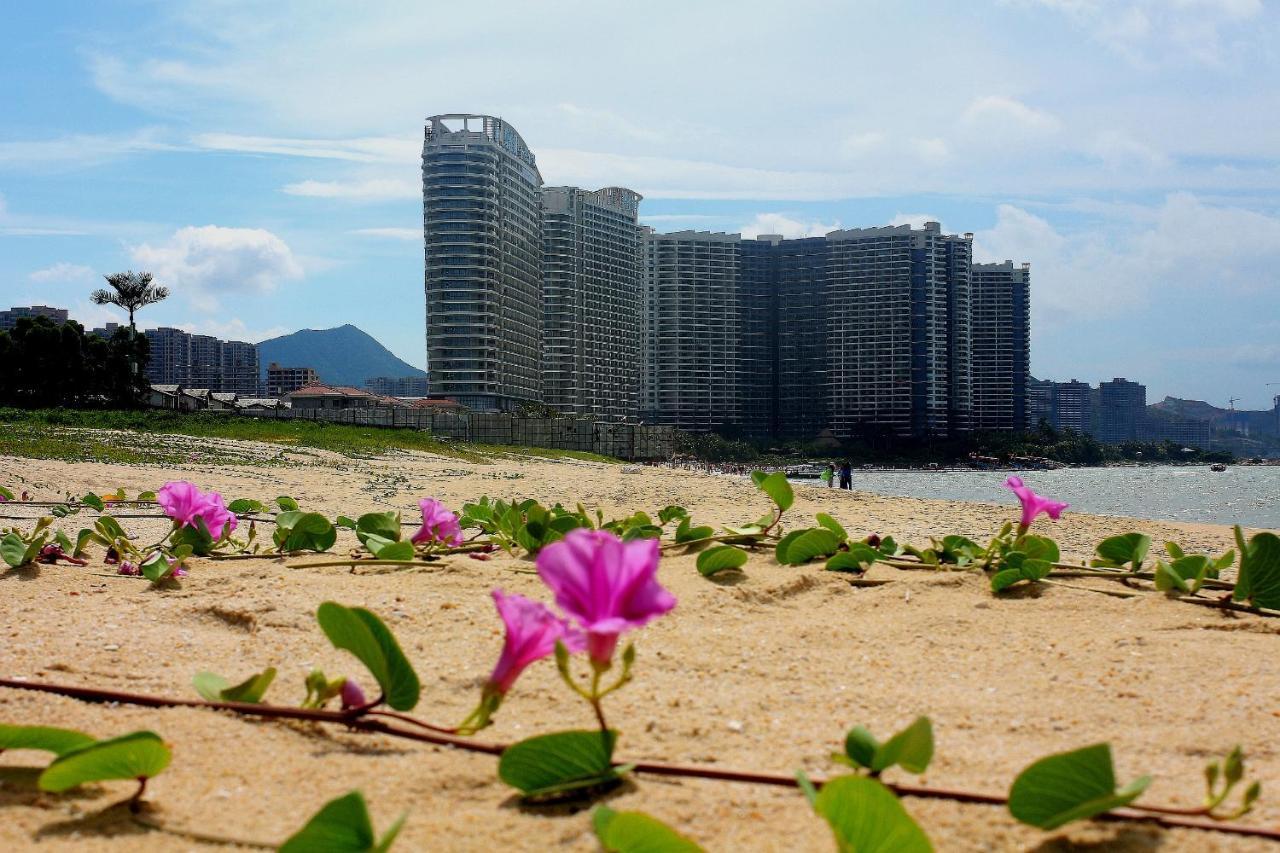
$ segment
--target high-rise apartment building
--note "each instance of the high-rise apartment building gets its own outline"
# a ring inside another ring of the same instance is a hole
[[[14,330],[18,320],[25,317],[32,318],[42,316],[52,319],[55,323],[62,324],[67,322],[69,318],[69,310],[46,306],[20,306],[0,311],[0,331]]]
[[[644,239],[645,259],[643,364],[641,410],[643,420],[694,431],[709,431],[741,423],[741,398],[739,392],[740,317],[738,295],[742,251],[738,234],[684,231],[659,235],[646,229]]]
[[[1138,439],[1144,424],[1146,412],[1146,386],[1123,378],[1116,378],[1109,382],[1101,382],[1098,391],[1098,405],[1095,437],[1103,443],[1121,443]]]
[[[509,410],[542,398],[542,255],[541,178],[534,156],[515,129],[501,119],[484,115],[448,114],[426,119],[422,157],[424,217],[427,362],[431,394],[453,397],[464,405],[477,410]]]
[[[146,372],[147,380],[154,385],[167,384],[250,395],[258,393],[259,365],[257,347],[249,342],[225,341],[207,335],[194,335],[177,328],[161,327],[145,330],[150,352]]]
[[[1029,293],[1030,264],[1016,265],[1007,259],[1004,263],[974,264],[971,269],[970,313],[972,322],[971,357],[972,389],[972,429],[977,430],[1012,430],[1038,426],[1040,411],[1032,412],[1028,407],[1030,331]]]
[[[1072,379],[1068,382],[1055,382],[1052,389],[1053,399],[1052,409],[1054,417],[1051,423],[1056,429],[1069,430],[1082,434],[1092,433],[1092,390],[1089,384]]]
[[[968,428],[970,416],[968,360],[970,327],[969,303],[971,239],[942,234],[938,223],[929,222],[920,230],[907,225],[837,231],[828,234],[826,292],[828,332],[827,385],[830,424],[837,435],[848,436],[870,427],[887,428],[900,435],[943,435]]]
[[[365,379],[364,388],[371,393],[379,396],[410,397],[426,397],[430,394],[427,377],[408,376],[406,377],[374,377]]]
[[[613,420],[635,419],[639,411],[642,263],[638,208],[642,196],[628,189],[613,187],[592,191],[571,187],[551,187],[542,190],[543,258],[542,401],[559,412]]]

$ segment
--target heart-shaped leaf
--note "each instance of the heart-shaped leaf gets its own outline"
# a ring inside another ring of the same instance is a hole
[[[612,754],[617,732],[610,731],[606,737],[599,731],[572,730],[532,737],[512,745],[503,752],[499,764],[499,776],[507,784],[518,789],[527,797],[537,798],[567,793],[615,781],[619,772],[612,766]]]
[[[94,509],[101,513],[105,508],[105,503],[101,497],[93,493],[88,493],[81,498],[81,503]]]
[[[158,734],[150,731],[138,731],[115,738],[95,742],[61,755],[44,770],[37,781],[42,790],[58,793],[85,783],[106,780],[152,778],[164,770],[171,760],[170,750]]]
[[[709,538],[714,535],[714,528],[710,526],[692,526],[687,516],[680,521],[675,532],[675,541],[682,544],[695,542]]]
[[[602,848],[609,853],[701,853],[702,847],[657,819],[640,812],[618,812],[606,806],[596,807],[592,815],[593,828]]]
[[[827,782],[819,792],[814,803],[815,811],[827,820],[833,831],[839,853],[932,853],[933,848],[926,835],[905,810],[896,796],[879,781],[864,776],[846,775]]]
[[[881,558],[881,554],[874,549],[862,543],[854,543],[849,546],[849,551],[839,551],[829,558],[825,566],[826,570],[857,573],[863,573]]]
[[[229,702],[260,703],[277,674],[275,667],[269,667],[262,672],[251,676],[239,684],[233,686],[223,677],[214,673],[205,671],[197,673],[193,678],[193,685],[198,693],[209,702]]]
[[[0,538],[0,557],[11,567],[17,568],[23,565],[26,561],[27,545],[18,534],[11,532]]]
[[[753,479],[760,490],[764,492],[774,503],[782,513],[787,510],[794,504],[794,495],[793,490],[784,473],[780,471],[769,474],[758,480],[754,479],[759,472],[752,473]]]
[[[1144,776],[1117,791],[1109,743],[1102,743],[1072,751],[1048,756],[1035,762],[1020,773],[1012,785],[1009,796],[1009,812],[1020,821],[1049,831],[1074,820],[1084,819],[1128,804],[1138,797],[1150,783],[1152,777]]]
[[[385,853],[391,846],[403,825],[406,816],[401,816],[381,839],[376,839],[366,802],[359,791],[353,791],[325,804],[308,822],[303,828],[286,840],[279,849],[280,853]]]
[[[784,551],[784,563],[790,565],[800,565],[820,557],[828,557],[834,555],[840,548],[842,541],[832,532],[825,528],[819,527],[802,531],[800,535],[791,540]]]
[[[299,504],[294,498],[287,496],[279,496],[275,502],[282,511],[295,511],[299,510]]]
[[[721,545],[702,552],[697,559],[697,569],[704,577],[709,577],[723,571],[741,568],[748,560],[748,553],[738,548],[727,545]]]
[[[934,745],[931,721],[927,716],[921,716],[906,728],[899,732],[877,748],[871,766],[872,771],[878,772],[896,764],[908,771],[917,774],[924,773],[933,756]]]
[[[1151,537],[1145,534],[1132,532],[1104,539],[1096,548],[1097,558],[1092,564],[1099,567],[1122,567],[1128,564],[1131,571],[1138,571],[1149,550],[1151,543]]]
[[[1246,547],[1241,548],[1240,570],[1233,596],[1235,600],[1247,599],[1256,606],[1280,610],[1280,538],[1268,531],[1253,535]]]
[[[845,743],[845,754],[854,765],[870,769],[874,762],[875,756],[880,747],[880,743],[869,730],[861,726],[856,726],[847,733]]]
[[[365,535],[372,534],[391,541],[399,541],[402,531],[399,513],[392,511],[386,512],[370,513],[360,516],[356,523],[357,536],[363,543]]]
[[[93,737],[79,731],[61,728],[38,726],[20,726],[0,724],[0,751],[18,749],[26,749],[48,751],[58,756],[86,746],[96,741]]]
[[[349,651],[363,663],[378,683],[386,702],[395,710],[408,711],[417,704],[420,693],[420,681],[391,632],[377,616],[363,608],[349,608],[334,602],[325,602],[318,608],[317,619],[323,631],[335,647]]]
[[[832,531],[842,543],[848,540],[848,535],[845,529],[829,514],[820,512],[816,514],[816,520],[818,525]]]

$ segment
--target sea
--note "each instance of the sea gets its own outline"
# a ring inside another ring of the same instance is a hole
[[[1124,516],[1149,519],[1243,525],[1251,528],[1280,529],[1280,466],[1229,466],[1226,471],[1214,472],[1207,466],[1128,466],[1026,471],[943,470],[939,471],[853,469],[853,488],[885,495],[1006,503],[1012,498],[1003,483],[1010,474],[1016,474],[1039,493],[1070,503],[1073,509],[1092,514]]]

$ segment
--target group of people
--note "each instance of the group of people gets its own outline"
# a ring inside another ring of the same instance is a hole
[[[839,488],[850,490],[852,489],[852,465],[848,462],[844,462],[839,465],[838,472]],[[833,463],[828,463],[820,476],[827,487],[832,487],[836,478],[837,468]]]

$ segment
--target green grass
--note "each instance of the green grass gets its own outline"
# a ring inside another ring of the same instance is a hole
[[[326,450],[354,458],[381,456],[398,450],[421,451],[473,462],[491,461],[496,453],[556,459],[568,458],[602,462],[619,461],[593,453],[545,448],[491,446],[442,441],[428,433],[410,429],[355,426],[310,421],[261,419],[205,413],[184,414],[156,411],[23,410],[0,407],[0,454],[24,457],[129,463],[206,462],[245,463],[264,460],[247,453],[186,447],[166,447],[164,443],[142,438],[146,435],[167,435],[263,442],[298,449]],[[127,435],[96,433],[84,430],[117,430]]]

